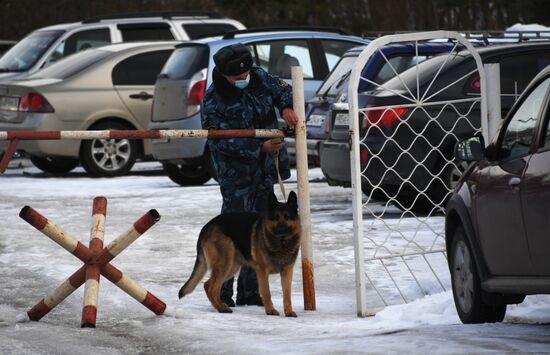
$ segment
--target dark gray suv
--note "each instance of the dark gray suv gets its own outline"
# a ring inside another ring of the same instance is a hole
[[[548,216],[550,203],[550,65],[534,79],[510,111],[503,123],[498,135],[486,149],[482,138],[472,137],[459,142],[455,147],[455,158],[474,163],[466,171],[450,199],[446,211],[446,241],[454,300],[460,319],[465,323],[498,322],[504,318],[507,304],[522,302],[526,294],[550,294],[550,220]]]

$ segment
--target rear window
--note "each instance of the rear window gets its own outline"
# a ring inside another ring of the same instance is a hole
[[[462,62],[465,58],[459,55],[452,56],[444,55],[437,56],[419,63],[418,66],[414,65],[414,66],[400,73],[399,77],[394,76],[383,84],[384,88],[377,87],[375,90],[380,90],[389,89],[397,91],[401,90],[405,91],[409,88],[416,88],[417,80],[417,75],[419,75],[419,81],[420,85],[432,80],[438,71],[441,69],[441,72],[438,77],[441,78],[443,74],[448,72],[449,68],[453,68],[453,72],[457,70],[457,65]],[[442,79],[433,85],[438,85],[442,83]]]
[[[501,91],[502,95],[510,95],[517,96],[523,92],[523,91],[534,77],[543,69],[550,64],[550,52],[538,52],[527,54],[505,57],[500,60],[500,69]]]
[[[77,53],[61,60],[55,63],[50,66],[38,71],[28,78],[49,78],[66,79],[78,73],[105,58],[113,54],[112,52],[100,50],[101,49],[89,49],[89,50]]]
[[[0,58],[0,72],[17,71],[24,71],[29,69],[36,64],[36,63],[52,45],[65,31],[58,30],[56,31],[37,31],[24,38],[20,41]]]
[[[177,48],[170,57],[163,68],[161,74],[165,75],[172,79],[189,79],[197,72],[208,67],[209,51],[207,46],[201,45],[191,45]]]
[[[116,25],[122,34],[123,42],[142,41],[173,40],[174,36],[170,30],[170,26],[166,23],[142,23],[138,24],[122,24]]]
[[[113,85],[154,85],[158,74],[172,52],[172,50],[163,50],[147,53],[143,53],[128,58],[122,61],[115,66],[112,73],[112,77]]]
[[[181,25],[186,32],[191,40],[201,38],[216,36],[224,34],[231,31],[237,30],[237,28],[230,24],[224,23],[200,23],[196,24],[187,24]]]

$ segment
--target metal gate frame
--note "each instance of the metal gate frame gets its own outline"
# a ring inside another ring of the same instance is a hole
[[[352,69],[348,91],[350,107],[350,121],[351,153],[350,157],[351,169],[353,220],[354,247],[356,290],[357,314],[360,318],[374,314],[367,310],[365,266],[364,257],[363,232],[361,170],[360,155],[360,146],[361,140],[359,122],[358,89],[361,78],[361,73],[371,56],[380,48],[386,44],[404,42],[415,42],[436,39],[443,39],[454,40],[463,45],[472,55],[476,63],[480,77],[481,107],[481,125],[485,142],[489,142],[490,135],[487,107],[487,85],[484,67],[478,52],[468,40],[457,32],[451,31],[432,31],[414,33],[390,35],[381,37],[374,40],[361,52]],[[416,101],[416,107],[422,107],[422,99]]]

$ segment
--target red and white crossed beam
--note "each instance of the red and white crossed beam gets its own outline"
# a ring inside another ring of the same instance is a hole
[[[112,130],[90,131],[0,131],[0,141],[6,140],[10,141],[9,145],[0,161],[0,174],[4,173],[15,151],[20,140],[65,140],[69,139],[80,140],[105,139],[171,139],[194,138],[273,138],[277,137],[284,138],[285,134],[282,130],[276,129],[233,129],[223,130],[211,129],[209,130]]]
[[[99,273],[105,277],[157,315],[168,314],[174,314],[173,310],[169,310],[165,303],[146,290],[110,263],[113,259],[158,221],[161,217],[156,210],[152,209],[135,222],[133,226],[110,243],[107,247],[103,248],[103,239],[107,200],[103,197],[97,197],[94,201],[92,216],[92,228],[90,244],[89,248],[30,207],[26,206],[20,211],[20,217],[86,264],[73,274],[56,289],[27,312],[28,319],[38,321],[82,285],[86,282],[81,327],[95,327],[97,309],[99,285]]]

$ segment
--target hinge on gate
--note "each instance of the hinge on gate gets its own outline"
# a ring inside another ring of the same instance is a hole
[[[352,141],[353,131],[351,128],[348,132],[348,146],[351,153],[352,147]]]

